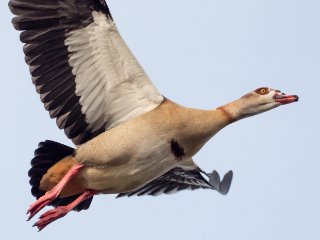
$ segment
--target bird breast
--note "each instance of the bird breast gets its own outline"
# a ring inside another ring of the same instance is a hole
[[[209,138],[208,129],[205,125],[207,120],[206,116],[204,116],[205,121],[201,123],[201,119],[193,112],[189,110],[172,103],[167,101],[154,110],[103,133],[78,148],[75,157],[78,162],[87,166],[83,171],[83,177],[87,179],[88,187],[97,190],[103,190],[108,193],[113,193],[129,191],[133,190],[158,177],[192,157],[205,143]]]

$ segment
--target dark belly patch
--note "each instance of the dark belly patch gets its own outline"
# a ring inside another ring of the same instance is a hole
[[[180,145],[176,139],[172,139],[170,143],[171,145],[171,150],[173,154],[174,155],[176,160],[181,161],[184,155],[185,155],[184,148]]]

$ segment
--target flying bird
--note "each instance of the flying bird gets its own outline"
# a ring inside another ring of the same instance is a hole
[[[45,141],[40,143],[31,162],[32,167],[29,172],[32,193],[38,200],[28,208],[29,220],[47,205],[53,205],[53,209],[41,215],[35,225],[40,231],[54,221],[64,216],[72,210],[81,211],[89,208],[94,195],[99,194],[118,194],[118,197],[138,195],[157,195],[163,193],[170,193],[186,189],[196,189],[200,188],[216,190],[222,194],[228,194],[233,174],[230,170],[221,181],[216,170],[209,174],[200,169],[192,158],[204,145],[211,138],[226,126],[237,121],[275,108],[280,106],[298,101],[298,96],[286,94],[268,87],[259,88],[230,103],[212,110],[191,109],[177,104],[160,94],[121,38],[105,0],[10,0],[9,7],[15,16],[12,21],[15,28],[22,32],[20,38],[24,44],[25,61],[29,65],[33,83],[46,109],[57,124],[75,144],[75,149],[53,141]]]

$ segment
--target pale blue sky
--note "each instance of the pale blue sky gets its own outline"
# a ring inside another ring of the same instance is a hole
[[[57,128],[54,121],[48,117],[31,82],[27,66],[23,61],[22,45],[10,22],[11,18],[6,1],[0,2],[1,42],[1,128],[1,174],[0,235],[2,239],[84,239],[93,238],[117,240],[121,239],[144,240],[176,239],[263,240],[302,239],[315,240],[320,239],[319,225],[320,221],[319,127],[320,53],[320,1],[316,0],[201,0],[197,1],[185,0],[109,0],[108,4],[123,36],[155,84],[166,97],[186,106],[209,109],[231,101],[260,86],[270,86],[291,94],[298,94],[301,99],[299,103],[285,106],[259,116],[244,120],[225,129],[209,142],[195,158],[199,165],[208,171],[216,168],[221,174],[232,168],[235,174],[233,184],[229,196],[220,196],[217,192],[201,190],[193,192],[183,192],[169,196],[136,198],[115,200],[113,196],[103,195],[95,198],[90,210],[72,214],[54,223],[39,234],[26,220],[26,209],[34,200],[30,193],[27,174],[30,160],[39,141],[50,139],[71,145],[70,141]]]

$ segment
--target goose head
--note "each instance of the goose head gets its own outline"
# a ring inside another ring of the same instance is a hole
[[[300,98],[296,95],[288,95],[284,93],[279,90],[275,90],[271,88],[265,87],[261,87],[245,95],[239,99],[221,108],[228,113],[232,120],[235,121],[262,113],[278,107],[282,105],[291,104],[289,103],[297,102]]]

